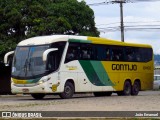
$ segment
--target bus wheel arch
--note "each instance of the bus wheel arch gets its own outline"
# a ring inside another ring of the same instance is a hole
[[[75,91],[75,85],[73,80],[71,79],[67,79],[69,80],[66,80],[64,87],[64,89],[62,93],[60,93],[60,97],[64,99],[68,99],[72,97]]]
[[[117,92],[118,96],[127,96],[131,95],[131,88],[132,90],[131,80],[130,79],[126,79],[123,86],[123,90],[121,91],[119,91]]]
[[[139,79],[136,79],[133,84],[132,86],[131,95],[138,95],[138,94],[141,89],[141,83]]]

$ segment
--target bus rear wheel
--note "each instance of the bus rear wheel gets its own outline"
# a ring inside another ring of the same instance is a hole
[[[140,88],[140,83],[137,81],[135,81],[132,87],[131,94],[132,95],[138,95]]]
[[[117,92],[118,96],[127,96],[131,95],[131,83],[129,81],[125,81],[123,91],[119,91]]]
[[[67,99],[72,98],[73,95],[75,90],[74,87],[74,85],[70,82],[66,82],[64,89],[64,92],[62,93],[60,93],[60,97],[63,99]]]
[[[95,92],[93,93],[95,97],[106,96],[111,96],[112,92]]]
[[[45,94],[41,93],[35,93],[30,95],[35,99],[39,100],[44,98]]]

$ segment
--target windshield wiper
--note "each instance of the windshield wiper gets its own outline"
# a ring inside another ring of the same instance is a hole
[[[27,73],[27,69],[28,59],[27,60],[26,58],[25,63],[23,67],[25,75],[26,77]]]
[[[29,58],[28,67],[28,69],[32,76],[34,76],[34,72],[33,72],[31,64],[31,63],[34,61],[30,59],[32,58]]]

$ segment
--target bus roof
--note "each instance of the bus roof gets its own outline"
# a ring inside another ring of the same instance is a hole
[[[43,36],[33,37],[22,41],[17,45],[20,46],[35,45],[41,45],[48,44],[60,41],[68,41],[70,39],[80,39],[85,40],[83,39],[87,40],[87,37],[83,36],[78,36],[64,35],[52,35],[48,36]]]
[[[129,46],[144,47],[152,47],[149,45],[145,44],[141,44],[129,43],[113,40],[108,39],[104,38],[94,37],[81,36],[71,35],[51,35],[49,36],[42,36],[34,37],[21,41],[18,45],[18,46],[22,46],[37,45],[41,45],[48,44],[60,41],[68,41],[75,42],[86,43],[105,44],[114,45]]]
[[[124,42],[123,42],[115,40],[112,40],[104,38],[91,37],[87,37],[89,38],[87,39],[92,41],[92,43],[101,44],[117,45],[124,46],[130,46],[141,47],[145,47],[150,48],[153,46],[146,44],[130,43]]]

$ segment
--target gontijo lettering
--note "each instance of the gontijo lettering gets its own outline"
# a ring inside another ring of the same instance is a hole
[[[137,65],[135,64],[130,65],[128,64],[112,64],[112,70],[116,70],[129,71],[137,71]]]

